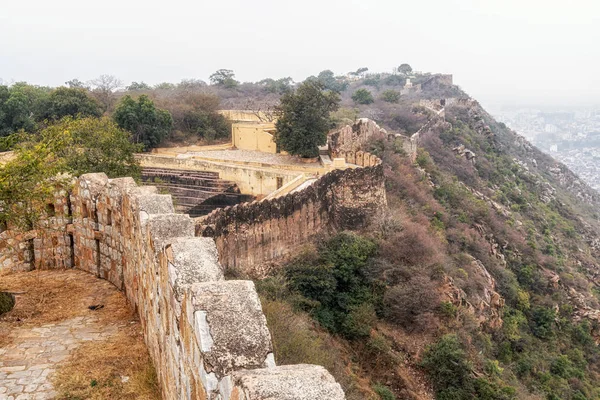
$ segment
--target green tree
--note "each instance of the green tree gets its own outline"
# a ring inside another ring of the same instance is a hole
[[[354,234],[346,233],[341,233],[322,245],[319,249],[319,255],[306,255],[297,259],[287,268],[286,273],[289,280],[290,288],[298,292],[308,300],[314,316],[324,327],[333,332],[341,334],[351,339],[363,336],[368,336],[375,315],[374,310],[375,304],[379,302],[373,286],[366,275],[367,262],[375,253],[376,245],[369,240]]]
[[[90,97],[85,89],[75,88],[60,87],[51,92],[48,101],[48,105],[43,118],[54,120],[58,120],[66,116],[93,116],[97,117],[101,116],[102,112],[98,103],[95,99]]]
[[[290,76],[285,78],[281,78],[276,80],[268,78],[261,80],[258,84],[263,86],[267,92],[279,94],[284,94],[288,92],[292,89],[293,80]]]
[[[37,121],[43,119],[43,113],[47,106],[49,88],[41,87],[30,85],[24,82],[19,82],[9,87],[5,86],[0,86],[0,135],[5,136],[20,130],[31,132],[37,128]]]
[[[319,82],[323,85],[325,89],[336,92],[340,93],[346,90],[348,86],[348,82],[344,78],[335,76],[332,70],[324,70],[319,73],[317,77],[312,76],[306,79],[309,81],[313,81],[315,80]]]
[[[209,79],[212,85],[217,85],[222,86],[226,88],[231,88],[235,87],[240,83],[235,79],[235,75],[232,70],[224,69],[220,69],[210,75]]]
[[[392,89],[384,91],[381,95],[381,99],[386,102],[391,103],[398,103],[400,98],[400,92],[394,90],[390,90]]]
[[[75,78],[65,82],[65,85],[70,88],[74,88],[89,89],[89,87],[83,82],[78,79]]]
[[[133,155],[141,146],[131,144],[128,133],[120,129],[108,118],[89,118],[77,119],[67,118],[35,134],[19,133],[17,143],[14,149],[14,157],[5,164],[0,167],[0,203],[4,205],[0,210],[0,223],[25,229],[35,228],[48,203],[52,202],[55,191],[68,187],[71,181],[70,177],[92,172],[105,172],[109,177],[130,176],[139,176],[140,168]]]
[[[281,98],[281,102],[277,109],[281,116],[276,123],[275,140],[280,149],[302,157],[318,157],[318,146],[326,144],[328,130],[332,128],[332,122],[330,118],[330,113],[338,109],[340,99],[337,93],[330,91],[325,91],[324,85],[317,81],[304,81],[297,89],[286,94]]]
[[[132,133],[133,139],[136,143],[142,143],[146,150],[157,146],[168,134],[171,130],[173,125],[173,119],[168,111],[156,108],[153,102],[148,96],[144,95],[140,96],[136,102],[131,96],[125,95],[115,110],[113,117],[118,126]]]
[[[404,75],[407,75],[411,73],[412,72],[412,68],[409,64],[403,63],[397,69],[398,72]]]
[[[352,96],[352,99],[355,103],[364,105],[373,103],[374,99],[372,94],[369,90],[362,88],[357,90],[356,90]]]
[[[144,82],[136,82],[134,81],[128,86],[126,88],[127,91],[147,91],[152,89],[152,87]]]

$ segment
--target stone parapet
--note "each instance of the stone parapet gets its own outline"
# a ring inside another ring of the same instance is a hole
[[[324,376],[337,393],[333,398],[325,391],[312,399],[344,399],[342,389],[325,370],[322,375],[304,374],[305,366],[288,366],[283,370],[275,368],[271,339],[254,285],[251,281],[226,281],[217,258],[217,249],[212,238],[195,237],[194,221],[187,215],[173,213],[173,206],[170,196],[158,194],[152,187],[139,187],[129,178],[109,179],[103,174],[86,174],[77,179],[70,201],[73,210],[74,266],[108,280],[126,293],[128,299],[139,315],[145,340],[156,368],[164,399],[231,399],[234,393],[246,393],[245,382],[233,377],[237,371],[253,371],[275,386],[268,392],[252,394],[252,399],[304,399],[303,395],[319,385]],[[302,376],[302,385],[295,385],[296,394],[291,393],[289,381],[299,381],[293,376]]]
[[[386,206],[385,182],[381,160],[368,152],[357,151],[339,152],[350,163],[359,167],[334,170],[323,175],[302,189],[279,197],[246,203],[216,210],[204,217],[196,219],[196,235],[215,239],[221,265],[230,272],[257,278],[267,275],[270,270],[270,263],[291,253],[312,240],[317,234],[331,232],[342,229],[354,229],[364,226],[366,222]]]

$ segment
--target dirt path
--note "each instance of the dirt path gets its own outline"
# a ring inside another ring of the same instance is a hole
[[[15,400],[50,399],[61,396],[59,388],[55,388],[55,372],[67,364],[77,362],[78,348],[99,342],[100,350],[106,341],[113,340],[120,333],[131,329],[131,324],[136,324],[125,302],[123,295],[107,282],[80,271],[37,271],[0,276],[0,291],[16,292],[16,304],[14,309],[0,317],[0,400]],[[85,368],[81,373],[87,386],[96,376],[86,376],[97,372]],[[102,364],[102,355],[100,351],[96,360],[86,360],[86,364]],[[99,310],[90,310],[89,306],[102,305]]]

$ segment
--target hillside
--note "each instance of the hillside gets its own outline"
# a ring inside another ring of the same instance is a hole
[[[475,100],[458,101],[445,107],[445,118],[438,118],[423,99],[439,103],[440,99],[469,97],[456,86],[443,85],[402,96],[396,104],[380,100],[383,92],[395,89],[388,83],[373,84],[364,79],[352,82],[342,94],[342,108],[335,114],[340,120],[361,117],[373,118],[390,133],[412,134],[433,118],[433,123],[421,133],[416,166],[411,163],[398,142],[402,139],[374,138],[364,148],[382,157],[386,170],[389,213],[355,236],[341,235],[320,243],[289,264],[282,273],[261,283],[267,316],[274,329],[274,340],[280,358],[321,360],[343,384],[348,398],[481,399],[591,399],[600,396],[599,364],[597,344],[600,339],[598,289],[598,195],[566,168],[493,119]],[[358,105],[350,96],[361,88],[371,91],[374,102]],[[283,313],[296,323],[278,326],[275,316]],[[315,353],[305,347],[327,348],[327,355]],[[311,324],[303,315],[311,315],[319,326],[308,329]]]

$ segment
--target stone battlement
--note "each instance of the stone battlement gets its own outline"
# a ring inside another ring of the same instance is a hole
[[[196,235],[214,238],[219,252],[220,262],[227,270],[253,277],[262,277],[269,272],[269,263],[293,252],[310,241],[317,233],[334,231],[341,229],[355,229],[365,225],[370,218],[385,207],[386,201],[383,167],[379,158],[367,152],[358,151],[338,154],[345,157],[347,161],[362,168],[337,169],[325,174],[303,189],[275,198],[241,204],[213,211],[209,215],[196,219]]]
[[[155,187],[139,186],[130,178],[108,179],[104,173],[84,175],[77,179],[68,202],[66,193],[57,196],[57,203],[65,206],[56,210],[52,226],[47,225],[35,232],[15,236],[14,240],[43,241],[47,246],[39,245],[39,254],[30,254],[31,262],[37,265],[37,256],[45,261],[40,267],[51,268],[75,267],[107,280],[123,291],[140,318],[146,343],[156,368],[164,399],[218,399],[222,400],[279,399],[344,399],[343,391],[327,371],[318,366],[306,365],[275,367],[270,335],[253,282],[240,280],[225,281],[215,242],[209,238],[195,236],[194,222],[188,215],[175,214],[171,196],[158,193]],[[58,244],[53,253],[44,259],[43,248],[49,248],[54,243]],[[57,238],[64,238],[64,242],[57,242]]]

